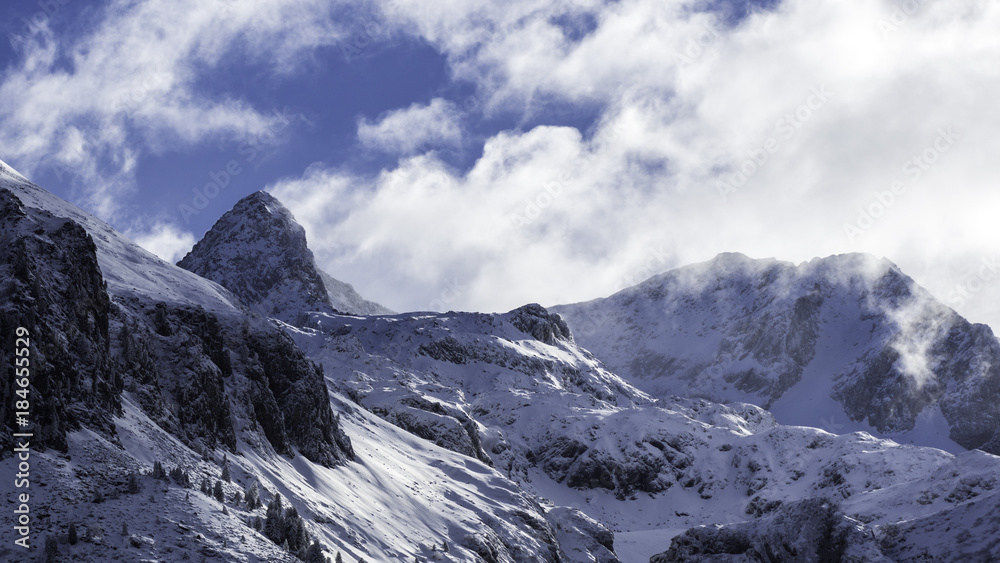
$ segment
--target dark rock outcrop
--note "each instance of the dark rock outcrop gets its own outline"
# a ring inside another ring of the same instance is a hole
[[[8,190],[0,190],[0,264],[1,274],[0,333],[5,337],[5,350],[14,350],[17,327],[28,329],[30,389],[26,399],[31,404],[29,420],[34,426],[33,448],[44,449],[49,447],[66,451],[66,433],[86,425],[114,439],[113,417],[121,413],[120,393],[122,388],[121,373],[110,357],[109,319],[111,304],[97,259],[94,241],[79,224],[38,210],[26,210],[19,199]],[[3,452],[10,453],[11,433],[27,431],[29,427],[20,426],[15,419],[15,394],[13,361],[5,365],[3,382],[0,386],[0,419],[2,423]]]
[[[869,562],[888,562],[878,545],[872,532],[861,523],[846,517],[829,501],[814,498],[791,503],[772,514],[755,521],[728,525],[702,526],[690,529],[673,539],[670,549],[651,558],[650,563],[773,561],[810,563]]]

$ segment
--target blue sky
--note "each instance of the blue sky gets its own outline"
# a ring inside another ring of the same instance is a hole
[[[439,309],[506,310],[530,301],[552,304],[603,296],[664,270],[730,251],[795,261],[857,250],[887,257],[970,320],[1000,324],[1000,230],[996,229],[1000,79],[994,63],[1000,54],[1000,9],[990,2],[857,0],[669,0],[464,2],[276,0],[130,0],[126,1],[44,0],[6,3],[0,29],[0,159],[55,193],[97,214],[167,260],[176,261],[238,198],[264,188],[286,203],[304,225],[321,266],[368,297],[398,310]]]

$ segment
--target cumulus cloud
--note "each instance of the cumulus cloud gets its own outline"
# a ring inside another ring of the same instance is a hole
[[[135,243],[170,263],[175,263],[189,251],[197,241],[192,233],[184,231],[169,223],[159,222],[154,224],[148,229],[140,231],[132,231],[127,234]]]
[[[6,68],[0,78],[0,141],[6,156],[30,176],[40,167],[54,167],[57,174],[80,180],[83,203],[106,219],[114,215],[121,194],[134,186],[135,162],[142,152],[189,146],[218,136],[249,137],[266,131],[274,118],[266,111],[260,112],[239,99],[215,98],[198,90],[197,81],[234,52],[267,65],[280,74],[296,67],[304,52],[337,41],[340,35],[332,17],[333,4],[319,0],[241,2],[219,1],[113,0],[97,16],[98,26],[82,36],[55,36],[44,18],[12,39],[19,52],[19,65]]]
[[[358,121],[357,135],[360,142],[366,147],[392,153],[407,155],[412,154],[422,149],[455,146],[461,143],[462,133],[460,122],[460,114],[455,104],[440,98],[435,98],[428,105],[413,104],[407,108],[390,111],[383,115],[375,122],[362,118]]]
[[[964,271],[981,263],[1000,243],[993,210],[1000,206],[1000,194],[991,188],[999,171],[991,146],[1000,122],[1000,77],[986,66],[1000,54],[1000,7],[990,3],[922,3],[914,10],[890,2],[789,0],[729,27],[684,1],[625,0],[609,4],[586,2],[441,3],[431,8],[400,0],[387,12],[401,26],[445,52],[456,79],[474,81],[489,107],[532,112],[532,102],[542,98],[572,107],[597,103],[601,115],[590,130],[551,126],[497,133],[486,141],[482,156],[469,171],[452,170],[431,153],[416,154],[373,178],[319,165],[301,178],[285,180],[271,187],[304,221],[330,271],[345,271],[374,297],[401,311],[441,302],[443,292],[451,296],[446,308],[498,310],[533,300],[551,304],[606,295],[653,266],[666,269],[729,251],[796,261],[857,250],[888,257],[935,294],[944,298]],[[985,290],[970,296],[958,311],[974,320],[1000,322],[1000,310]]]

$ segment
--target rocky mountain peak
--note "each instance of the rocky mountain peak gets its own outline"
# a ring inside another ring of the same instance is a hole
[[[307,244],[305,230],[282,203],[265,191],[259,191],[245,197],[219,219],[213,227],[177,265],[220,284],[239,296],[245,303],[263,315],[295,324],[300,313],[307,311],[377,314],[388,312],[384,307],[365,301],[348,285],[333,279],[319,269]]]
[[[557,314],[551,313],[539,304],[532,303],[521,307],[510,312],[512,324],[521,331],[544,343],[553,344],[557,339],[572,342],[573,340],[569,327],[563,319]]]

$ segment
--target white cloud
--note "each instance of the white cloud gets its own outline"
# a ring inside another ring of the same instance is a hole
[[[296,68],[304,50],[334,43],[341,36],[331,16],[334,4],[319,0],[237,2],[220,1],[115,0],[102,9],[97,27],[83,36],[66,38],[54,35],[43,20],[33,33],[18,40],[20,65],[6,68],[0,79],[0,141],[5,157],[15,162],[29,177],[38,167],[49,166],[80,180],[86,205],[105,219],[115,214],[121,194],[133,186],[134,166],[141,151],[188,146],[218,136],[244,137],[263,134],[275,119],[237,99],[215,99],[199,92],[196,83],[203,72],[215,70],[233,52],[271,66],[278,74]]]
[[[772,12],[756,13],[731,30],[716,25],[707,14],[692,14],[681,1],[625,0],[607,5],[521,1],[502,6],[461,2],[419,10],[415,3],[397,2],[392,17],[445,52],[457,78],[475,80],[489,104],[532,111],[531,100],[546,96],[563,104],[598,103],[603,108],[597,129],[584,137],[572,127],[540,127],[524,132],[502,132],[487,140],[482,157],[468,173],[455,172],[431,154],[413,156],[375,178],[354,177],[347,171],[314,169],[300,180],[288,180],[271,187],[304,221],[327,267],[398,310],[422,308],[449,292],[449,308],[497,310],[534,300],[550,304],[606,295],[654,264],[664,269],[731,251],[795,261],[856,250],[886,256],[942,299],[965,272],[1000,247],[994,210],[1000,207],[994,133],[1000,129],[1000,78],[987,64],[1000,56],[1000,5],[921,2],[919,10],[900,19],[894,3],[859,0],[786,0]],[[975,321],[990,321],[1000,328],[997,286],[971,295],[958,310]],[[590,12],[597,27],[581,39],[564,34],[553,18],[569,12]],[[742,170],[750,177],[723,199],[718,185]],[[879,214],[852,239],[844,229],[859,222],[859,209]],[[948,126],[958,134],[946,151],[930,152]],[[878,203],[898,180],[903,188],[879,211]],[[934,155],[932,166],[912,160]]]
[[[413,104],[407,108],[389,111],[373,123],[363,118],[358,121],[358,137],[360,142],[367,147],[391,153],[406,155],[430,148],[456,146],[461,143],[462,135],[460,123],[460,113],[454,104],[441,98],[435,98],[428,105]]]
[[[128,236],[137,244],[168,262],[175,263],[192,249],[197,240],[191,232],[183,231],[173,224],[158,222],[146,230],[129,232]]]

